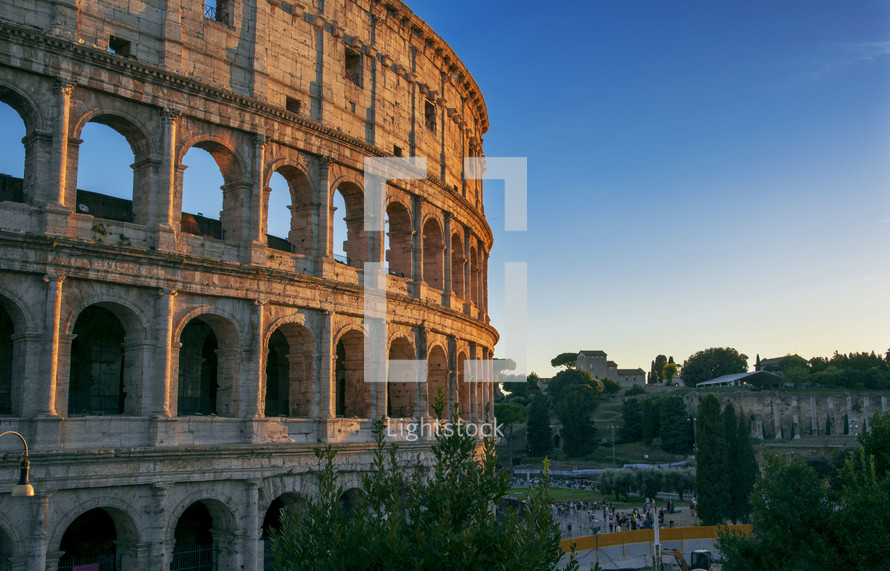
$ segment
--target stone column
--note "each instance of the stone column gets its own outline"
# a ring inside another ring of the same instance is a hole
[[[173,346],[173,316],[177,291],[168,289],[158,289],[158,298],[155,305],[155,322],[156,347],[155,351],[154,378],[145,380],[150,383],[152,389],[150,409],[152,418],[157,419],[174,417],[175,412],[171,406],[173,393],[177,387],[172,369],[174,361]]]
[[[47,285],[44,310],[44,349],[41,361],[40,378],[37,388],[37,412],[39,416],[56,416],[56,398],[58,379],[58,361],[62,288],[65,277],[48,274],[43,277]]]
[[[261,548],[260,529],[262,524],[258,508],[261,483],[257,480],[250,480],[245,482],[246,510],[244,537],[244,564],[242,568],[248,571],[263,571],[263,552]]]
[[[429,407],[429,389],[428,366],[422,367],[423,382],[417,384],[418,388],[418,396],[415,407],[415,418],[430,420]],[[417,359],[426,363],[429,355],[428,340],[428,333],[425,326],[420,326],[415,329],[415,344],[417,348]]]
[[[166,108],[161,111],[163,129],[159,173],[156,191],[150,201],[151,214],[149,224],[153,227],[155,246],[158,251],[167,252],[173,252],[176,248],[176,241],[179,230],[178,224],[173,224],[181,219],[180,212],[174,212],[174,207],[181,209],[181,191],[182,175],[177,173],[176,156],[176,142],[178,125],[181,114],[178,110]]]
[[[257,300],[251,309],[250,322],[250,345],[246,351],[247,361],[249,369],[246,373],[246,378],[250,379],[250,383],[241,383],[242,398],[245,406],[243,411],[239,411],[248,419],[257,419],[264,416],[260,405],[261,397],[261,387],[265,387],[265,383],[261,382],[264,376],[265,351],[263,344],[265,325],[265,313],[264,308],[268,303]]]
[[[416,195],[412,195],[412,215],[413,233],[411,242],[412,256],[412,280],[409,286],[409,295],[422,299],[423,263],[422,230],[423,204],[423,197]]]
[[[176,523],[168,521],[167,502],[169,486],[156,481],[151,488],[151,497],[152,503],[150,510],[152,517],[148,518],[149,527],[144,531],[145,539],[149,544],[149,559],[152,563],[150,568],[157,571],[166,570],[170,568],[174,546],[172,528],[168,535],[168,528],[174,527]]]
[[[250,183],[249,187],[245,184],[245,189],[249,188],[249,198],[243,200],[242,224],[245,229],[246,240],[243,241],[247,249],[245,253],[246,260],[251,264],[265,266],[267,262],[266,254],[268,210],[268,201],[271,188],[263,184],[263,174],[265,166],[265,148],[271,138],[263,134],[256,134],[254,139],[253,156],[253,162],[251,166]]]
[[[59,78],[56,88],[57,100],[55,129],[53,135],[52,149],[49,168],[53,172],[45,191],[36,187],[37,197],[36,203],[45,205],[43,229],[47,234],[67,234],[67,217],[74,198],[66,196],[68,177],[68,134],[70,111],[70,100],[76,84]]]
[[[451,213],[443,211],[443,236],[444,246],[443,277],[443,297],[441,303],[447,307],[452,307],[451,299],[452,297],[452,251],[451,228]]]
[[[334,393],[332,389],[333,379],[333,372],[332,362],[334,349],[332,343],[332,325],[333,311],[324,311],[321,334],[319,341],[319,361],[316,368],[319,372],[318,379],[318,397],[317,401],[318,407],[316,414],[321,419],[331,419],[335,417],[334,410]]]
[[[55,561],[51,561],[52,557],[47,552],[50,500],[53,493],[44,493],[37,490],[37,497],[33,498],[32,517],[29,536],[24,547],[24,552],[27,562],[26,568],[30,570],[41,570],[48,569],[51,563],[55,569],[60,555],[56,555]]]
[[[331,199],[330,177],[331,157],[323,156],[318,158],[319,168],[319,179],[315,191],[315,204],[313,204],[313,218],[312,225],[317,231],[313,232],[313,238],[312,254],[317,260],[317,275],[324,276],[328,270],[333,271],[331,266],[334,262],[332,256]]]

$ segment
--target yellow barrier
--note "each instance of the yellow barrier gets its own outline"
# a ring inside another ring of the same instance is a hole
[[[564,552],[570,552],[573,544],[576,552],[619,546],[624,546],[629,544],[650,543],[649,549],[652,553],[652,544],[654,540],[654,531],[649,529],[608,533],[562,540],[560,545]],[[697,526],[666,528],[660,529],[660,542],[681,541],[681,547],[681,551],[685,551],[682,544],[686,540],[696,540],[709,539],[713,542],[721,530],[725,529],[746,535],[750,535],[752,531],[752,525],[729,525],[725,526]]]

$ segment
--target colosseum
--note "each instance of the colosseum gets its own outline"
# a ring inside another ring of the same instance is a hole
[[[270,568],[268,538],[282,509],[314,493],[314,447],[329,444],[337,450],[346,506],[371,460],[373,419],[385,416],[398,426],[430,417],[432,397],[443,390],[450,408],[470,420],[481,420],[492,398],[492,383],[469,382],[464,363],[489,362],[498,338],[487,312],[487,264],[493,236],[482,211],[482,182],[464,173],[464,157],[482,157],[482,138],[489,124],[480,88],[450,47],[402,2],[387,0],[0,0],[0,99],[15,120],[4,124],[0,135],[23,151],[21,170],[0,177],[0,429],[22,433],[28,444],[34,497],[13,497],[23,443],[10,435],[0,439],[0,569],[218,570]],[[384,266],[386,322],[384,373],[398,360],[424,364],[415,381],[366,382],[368,326],[363,295],[368,262]],[[120,181],[120,196],[79,187],[79,155],[97,126],[110,129],[132,156],[132,176]],[[380,225],[367,229],[365,158],[426,157],[424,176],[386,181]],[[187,184],[185,155],[192,149],[210,156],[223,184]],[[406,458],[429,464],[430,438],[410,441],[394,433]],[[285,206],[271,207],[272,177],[284,181]],[[269,215],[285,213],[288,224],[273,236]],[[190,193],[205,207],[182,209]]]

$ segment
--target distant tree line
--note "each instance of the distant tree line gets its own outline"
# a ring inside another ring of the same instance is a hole
[[[603,494],[614,494],[616,501],[628,502],[630,494],[637,492],[640,496],[652,498],[659,492],[673,492],[678,494],[680,501],[687,494],[695,491],[696,478],[694,469],[690,468],[678,469],[657,469],[624,468],[616,471],[604,471],[597,486]]]
[[[793,383],[797,386],[815,386],[829,388],[885,390],[890,388],[890,355],[878,355],[873,351],[869,353],[864,352],[845,354],[835,353],[831,358],[817,357],[807,360],[797,355],[788,355],[779,364],[763,367],[768,371],[781,374],[788,383]]]
[[[660,447],[667,452],[675,454],[684,454],[692,451],[694,439],[692,417],[688,412],[682,397],[675,395],[661,397],[635,398],[625,398],[623,405],[623,422],[619,432],[619,437],[622,442],[634,442],[643,441],[647,446],[651,446],[656,438],[660,439]]]

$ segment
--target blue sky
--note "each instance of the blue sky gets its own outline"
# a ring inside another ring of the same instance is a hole
[[[797,353],[805,356],[890,348],[890,309],[887,298],[890,270],[890,2],[758,1],[594,1],[586,2],[408,2],[452,46],[477,80],[485,97],[492,125],[485,139],[486,156],[528,156],[529,186],[529,232],[502,233],[502,190],[492,183],[486,187],[486,212],[497,235],[492,256],[490,294],[495,326],[504,321],[498,304],[504,285],[494,278],[505,261],[527,261],[529,276],[529,366],[545,377],[552,373],[548,360],[562,351],[602,349],[623,368],[644,367],[661,352],[681,362],[694,352],[711,346],[733,346],[752,358]]]
[[[890,345],[890,36],[890,1],[756,1],[600,0],[550,3],[492,0],[408,1],[409,6],[451,45],[479,83],[487,104],[492,127],[485,137],[486,156],[528,157],[528,232],[503,232],[503,185],[486,184],[486,213],[497,237],[491,260],[490,303],[494,326],[504,324],[502,265],[510,260],[528,263],[528,364],[542,376],[550,376],[549,359],[563,351],[602,349],[623,368],[648,367],[659,352],[681,362],[696,351],[714,346],[732,346],[754,358],[798,353],[805,357],[852,351],[885,351]],[[83,138],[79,187],[105,191],[132,177],[130,149],[101,142],[102,126],[89,124]],[[189,195],[189,178],[218,172],[207,155],[196,149],[187,154],[185,210],[215,216],[221,206]],[[22,123],[0,104],[5,143],[24,136]],[[20,144],[0,155],[0,171],[21,175]]]

